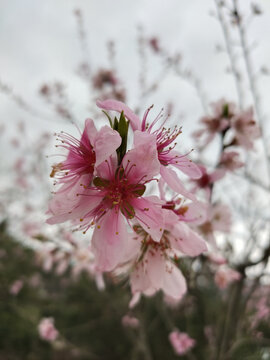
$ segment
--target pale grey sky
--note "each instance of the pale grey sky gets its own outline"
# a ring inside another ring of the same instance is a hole
[[[231,99],[235,98],[235,87],[231,76],[223,71],[229,63],[226,55],[216,54],[215,45],[223,42],[222,33],[217,20],[210,16],[209,12],[215,10],[214,0],[140,0],[136,1],[126,0],[48,0],[44,1],[30,0],[0,0],[0,79],[9,84],[31,104],[52,119],[51,123],[29,116],[5,96],[0,93],[0,123],[11,123],[18,120],[25,120],[34,130],[47,129],[58,130],[59,126],[54,119],[54,115],[37,96],[37,91],[41,84],[47,81],[61,80],[69,85],[68,90],[78,118],[82,119],[91,115],[85,107],[88,98],[86,87],[75,74],[76,67],[83,57],[78,37],[73,10],[78,7],[82,10],[88,35],[89,59],[94,69],[107,65],[106,42],[112,38],[117,44],[117,63],[122,80],[130,91],[129,105],[133,106],[137,101],[139,95],[136,86],[138,71],[138,63],[136,36],[138,24],[142,24],[147,35],[159,37],[163,46],[173,53],[180,51],[183,55],[183,63],[192,69],[201,80],[210,101],[226,96]],[[176,102],[179,112],[185,112],[184,127],[189,128],[189,124],[194,124],[202,113],[202,109],[193,88],[172,76],[168,76],[161,84],[159,92],[146,100],[142,108],[155,103],[158,110],[170,99]],[[265,12],[250,25],[250,39],[258,41],[258,46],[253,55],[255,68],[270,64],[269,30],[270,26],[270,0],[257,1]],[[263,105],[266,113],[270,113],[268,97],[270,83],[268,77],[260,82],[263,98]],[[149,63],[149,76],[156,71],[156,63]],[[251,0],[238,0],[245,7],[250,6]]]
[[[106,42],[111,39],[116,41],[117,56],[116,61],[120,76],[129,92],[128,106],[137,105],[139,96],[137,84],[139,63],[136,40],[138,24],[143,25],[146,35],[159,37],[162,45],[172,53],[179,52],[183,53],[183,63],[192,70],[201,80],[209,101],[214,101],[224,96],[231,100],[236,99],[235,86],[231,75],[225,74],[225,68],[229,65],[228,56],[224,54],[217,54],[215,50],[216,43],[224,44],[221,29],[217,20],[210,16],[209,12],[215,10],[214,0],[79,0],[0,0],[0,79],[13,87],[15,93],[21,94],[32,106],[40,111],[51,120],[45,121],[35,116],[31,116],[18,107],[7,97],[0,93],[0,125],[5,123],[8,135],[0,139],[0,163],[8,165],[10,158],[9,136],[11,136],[17,122],[23,120],[31,131],[30,138],[22,139],[31,143],[39,132],[46,130],[52,133],[60,130],[77,131],[66,123],[61,122],[37,95],[39,87],[45,82],[60,80],[68,84],[68,90],[76,115],[81,121],[92,115],[87,108],[88,93],[85,85],[75,74],[75,70],[83,58],[78,36],[73,10],[78,8],[82,10],[88,35],[89,59],[94,69],[106,66],[108,62],[106,52]],[[169,75],[161,84],[158,92],[146,99],[142,99],[141,109],[145,108],[154,103],[157,111],[170,100],[175,101],[178,112],[184,112],[183,130],[188,132],[194,128],[199,117],[203,115],[202,108],[193,88],[185,82]],[[256,70],[263,65],[270,66],[270,45],[269,41],[270,19],[270,0],[258,1],[264,12],[249,27],[249,40],[259,42],[253,54],[253,62]],[[270,103],[268,99],[270,87],[270,77],[266,77],[259,82],[264,112],[270,115]],[[157,63],[148,63],[149,78],[157,72]],[[252,0],[239,0],[240,4],[246,8],[250,7]],[[9,180],[8,172],[3,174]],[[185,142],[184,132],[182,138]]]

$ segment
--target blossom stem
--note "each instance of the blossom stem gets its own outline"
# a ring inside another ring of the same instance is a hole
[[[230,347],[231,339],[233,339],[236,332],[239,315],[239,308],[241,299],[241,295],[244,284],[244,276],[240,280],[232,284],[228,295],[229,301],[226,315],[224,323],[222,323],[221,334],[222,334],[221,339],[220,345],[217,346],[217,350],[216,359],[219,360],[226,360],[226,354]]]
[[[240,109],[244,108],[243,107],[243,93],[240,82],[240,75],[238,70],[236,66],[236,60],[235,55],[232,48],[232,43],[226,22],[221,9],[222,5],[220,4],[220,0],[214,0],[216,5],[218,18],[219,21],[222,29],[225,42],[226,50],[229,57],[232,72],[234,76],[236,88],[238,99]]]
[[[233,0],[234,8],[234,13],[237,14],[238,20],[236,23],[239,33],[240,37],[240,41],[243,53],[244,62],[245,64],[249,82],[250,89],[253,100],[255,111],[260,129],[265,157],[266,162],[266,166],[268,174],[268,179],[270,183],[270,164],[267,146],[266,131],[265,133],[263,123],[264,117],[261,110],[260,99],[257,88],[254,75],[250,56],[250,52],[247,45],[245,27],[243,23],[239,14],[238,0]]]

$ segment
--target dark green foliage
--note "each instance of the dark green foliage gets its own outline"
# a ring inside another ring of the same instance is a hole
[[[5,224],[1,223],[0,228],[0,247],[1,251],[0,264],[0,360],[92,360],[175,360],[180,358],[174,352],[168,339],[168,335],[175,327],[188,334],[196,340],[196,346],[181,360],[217,360],[263,360],[265,355],[269,353],[269,323],[261,322],[258,329],[263,335],[263,341],[255,338],[250,332],[247,321],[244,327],[242,322],[236,337],[230,341],[230,350],[221,357],[217,357],[218,350],[215,346],[222,340],[223,328],[228,306],[227,299],[230,290],[221,293],[215,284],[206,263],[201,258],[199,273],[192,272],[192,259],[176,259],[188,279],[189,293],[177,307],[164,306],[163,296],[160,292],[154,298],[143,298],[138,306],[133,311],[127,310],[130,299],[130,290],[126,281],[115,284],[107,277],[105,291],[98,291],[94,282],[87,274],[83,274],[75,281],[68,270],[63,276],[57,276],[53,273],[44,273],[36,266],[33,251],[24,248],[7,234]],[[51,344],[39,338],[37,326],[42,317],[54,317],[55,325],[61,335],[57,341]],[[122,327],[121,318],[128,313],[140,320],[140,327],[136,329]],[[17,296],[10,294],[10,287],[14,281],[19,279],[23,280],[24,286]],[[31,278],[38,273],[41,281],[38,286],[31,285]],[[211,329],[214,341],[214,347],[205,331],[207,327]]]

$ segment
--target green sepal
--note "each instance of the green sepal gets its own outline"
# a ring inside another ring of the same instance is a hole
[[[230,117],[229,116],[229,104],[225,103],[227,104],[224,104],[223,109],[223,116],[226,118]]]
[[[105,114],[109,121],[111,128],[113,128],[113,123],[111,118],[107,112],[103,110],[101,111]]]
[[[120,165],[122,161],[122,160],[126,153],[127,143],[128,130],[129,126],[129,121],[127,121],[124,115],[124,114],[123,110],[120,115],[119,121],[115,116],[114,120],[113,129],[117,131],[118,132],[122,139],[122,140],[121,144],[117,150],[118,161],[118,165]]]

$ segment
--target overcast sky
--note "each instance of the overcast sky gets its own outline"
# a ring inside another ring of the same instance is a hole
[[[215,48],[218,43],[223,43],[222,33],[218,21],[208,14],[216,8],[213,0],[140,0],[136,1],[126,0],[48,0],[44,1],[30,0],[0,0],[0,79],[12,86],[15,92],[22,95],[35,108],[39,109],[53,121],[48,122],[29,115],[23,111],[4,95],[0,94],[0,122],[6,123],[11,129],[11,124],[20,120],[26,121],[34,131],[45,129],[58,130],[59,125],[54,122],[54,116],[37,96],[40,85],[47,81],[61,80],[68,84],[68,89],[77,117],[83,119],[90,115],[86,107],[87,95],[86,87],[76,75],[75,70],[83,58],[73,11],[78,7],[82,10],[88,37],[89,60],[93,68],[97,69],[108,64],[106,52],[106,42],[111,39],[116,41],[117,56],[116,60],[122,80],[130,91],[128,100],[130,107],[137,103],[138,95],[136,89],[137,73],[139,65],[136,42],[138,25],[142,24],[146,35],[159,37],[162,45],[172,53],[179,52],[183,53],[183,63],[188,67],[202,80],[202,84],[210,102],[224,96],[232,99],[236,97],[234,84],[231,76],[224,72],[229,63],[226,55],[217,54]],[[201,104],[196,97],[194,89],[184,82],[169,76],[161,84],[159,93],[145,100],[142,108],[155,103],[157,108],[161,108],[171,98],[177,103],[178,109],[186,115],[183,121],[186,128],[195,123],[202,112]],[[270,15],[270,0],[261,0],[258,2],[265,13],[251,24],[249,33],[251,41],[257,41],[258,45],[253,54],[255,68],[270,64],[270,45],[269,41]],[[259,83],[262,91],[264,112],[270,113],[268,97],[269,91],[269,77]],[[155,62],[148,64],[149,76],[156,71]],[[248,9],[251,0],[239,0],[240,4]]]

